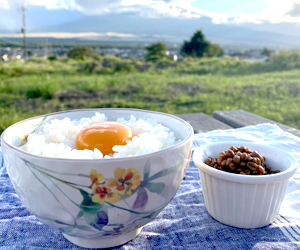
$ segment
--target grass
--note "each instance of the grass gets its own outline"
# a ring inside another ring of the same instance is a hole
[[[296,128],[300,129],[300,61],[296,54],[287,54],[277,56],[267,63],[251,63],[232,58],[218,58],[186,59],[177,63],[164,65],[156,64],[147,65],[146,70],[139,70],[147,64],[143,62],[128,62],[119,58],[109,59],[96,62],[67,60],[16,62],[0,63],[0,132],[10,125],[20,120],[37,115],[63,110],[83,108],[122,107],[138,108],[165,112],[173,114],[199,112],[203,112],[209,115],[216,110],[225,110],[242,109]],[[139,67],[135,67],[138,63]]]

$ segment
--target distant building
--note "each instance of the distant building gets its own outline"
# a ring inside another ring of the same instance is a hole
[[[4,54],[3,56],[2,54],[1,60],[5,62],[9,61],[9,59],[8,54]]]

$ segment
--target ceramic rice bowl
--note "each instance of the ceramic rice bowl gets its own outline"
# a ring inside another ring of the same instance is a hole
[[[208,144],[196,149],[193,154],[193,160],[195,164],[199,169],[200,177],[205,204],[208,212],[215,219],[224,224],[240,228],[258,228],[266,226],[273,222],[278,214],[281,205],[284,198],[289,179],[296,172],[297,166],[297,162],[295,158],[287,152],[271,146],[257,143],[241,141],[221,142]],[[265,162],[274,170],[280,170],[280,173],[268,175],[244,175],[226,172],[214,168],[204,163],[208,157],[217,158],[220,152],[227,150],[232,146],[241,146],[244,145],[253,151],[255,150],[263,156],[266,160]]]
[[[35,215],[37,219],[53,228],[60,230],[67,239],[79,246],[93,248],[105,248],[124,244],[139,234],[143,226],[153,220],[158,214],[174,197],[189,164],[192,146],[193,129],[188,123],[177,117],[163,113],[131,109],[89,109],[85,110],[77,110],[54,113],[25,120],[11,126],[3,132],[1,138],[4,161],[12,183],[19,197],[28,210]],[[54,119],[62,119],[66,117],[73,119],[93,116],[96,112],[104,113],[111,120],[115,120],[120,117],[128,118],[133,114],[136,118],[153,119],[172,130],[181,142],[169,148],[156,152],[144,155],[111,159],[85,160],[50,158],[34,155],[26,152],[13,145],[13,137],[29,133],[41,125]],[[111,185],[109,190],[106,184],[108,182],[117,184],[122,178],[125,192],[118,192]],[[95,189],[95,182],[102,183],[97,186],[97,193]]]

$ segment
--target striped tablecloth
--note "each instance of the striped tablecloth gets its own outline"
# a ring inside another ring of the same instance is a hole
[[[111,249],[300,249],[300,164],[297,172],[290,181],[285,199],[280,210],[280,214],[274,223],[268,226],[257,229],[240,229],[224,225],[213,219],[208,213],[204,204],[198,170],[192,160],[176,196],[163,211],[159,214],[155,220],[145,226],[140,234],[134,239],[122,246]],[[64,238],[61,233],[38,221],[23,205],[14,191],[8,175],[0,151],[0,249],[82,249]],[[206,133],[196,134],[194,138],[194,148],[206,143],[229,140],[237,140],[254,141],[269,144],[289,151],[300,161],[300,138],[294,136],[283,131],[278,126],[267,124],[263,124],[230,130],[217,130]]]

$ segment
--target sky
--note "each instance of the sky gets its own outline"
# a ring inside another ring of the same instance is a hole
[[[171,16],[180,18],[203,17],[210,17],[213,23],[243,24],[288,23],[295,24],[300,26],[300,0],[202,0],[0,0],[0,34],[4,31],[16,32],[20,29],[22,22],[22,17],[20,9],[23,3],[26,7],[26,17],[28,30],[46,26],[55,25],[81,18],[88,15],[102,15],[110,13],[123,13],[127,12],[134,13],[138,15],[147,16],[154,18]]]

